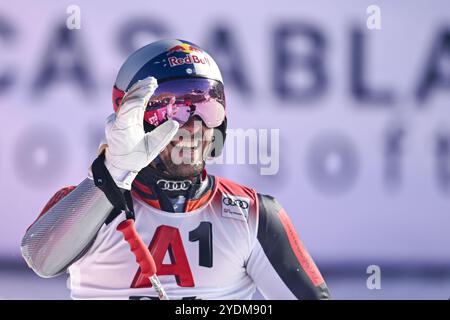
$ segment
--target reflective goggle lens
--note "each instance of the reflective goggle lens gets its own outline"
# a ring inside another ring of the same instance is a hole
[[[224,121],[225,115],[225,99],[223,85],[218,81],[202,78],[185,79],[173,80],[161,83],[152,96],[148,104],[144,117],[145,121],[154,126],[158,126],[169,118],[178,122],[182,126],[193,116],[197,115],[203,120],[207,127],[212,128],[219,126]]]

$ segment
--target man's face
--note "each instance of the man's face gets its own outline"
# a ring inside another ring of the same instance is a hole
[[[199,175],[202,171],[204,167],[204,162],[211,146],[214,129],[208,128],[198,116],[193,116],[180,128],[172,140],[160,154],[160,158],[170,175],[182,177],[191,177]]]

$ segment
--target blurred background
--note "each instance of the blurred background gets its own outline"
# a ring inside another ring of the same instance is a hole
[[[66,287],[66,276],[41,280],[25,264],[20,255],[20,238],[54,192],[65,185],[76,185],[84,179],[103,133],[104,118],[112,112],[111,91],[119,67],[130,53],[149,42],[163,38],[179,38],[194,42],[207,50],[218,62],[226,82],[229,128],[280,129],[279,170],[275,175],[260,175],[264,163],[211,165],[210,171],[274,196],[281,202],[295,224],[300,236],[324,275],[335,299],[450,299],[450,2],[442,1],[284,0],[267,2],[253,1],[47,1],[17,1],[0,3],[0,108],[1,112],[0,159],[1,188],[0,259],[0,299],[69,299],[70,294]],[[67,21],[79,9],[80,29],[68,28]],[[370,285],[373,269],[381,273],[378,289]],[[273,143],[267,150],[277,156]]]

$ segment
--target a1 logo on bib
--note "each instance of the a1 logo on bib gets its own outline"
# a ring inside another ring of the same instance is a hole
[[[224,217],[231,218],[244,221],[247,221],[249,210],[250,204],[250,200],[249,198],[232,195],[222,194],[222,216]]]

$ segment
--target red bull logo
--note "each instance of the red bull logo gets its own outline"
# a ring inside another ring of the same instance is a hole
[[[174,57],[170,57],[169,56],[168,61],[171,67],[177,66],[185,64],[208,64],[209,66],[209,61],[207,57],[205,57],[201,58],[196,55],[187,55],[186,57],[180,58]]]
[[[186,53],[186,57],[169,57],[168,60],[170,66],[173,67],[185,64],[210,64],[208,58],[204,55],[202,50],[198,48],[188,44],[183,43],[175,46],[169,49],[168,50],[167,55],[170,55],[176,52]]]
[[[172,53],[178,52],[182,52],[188,54],[197,52],[201,53],[203,51],[189,44],[183,43],[178,45],[177,45],[169,49],[168,50],[167,55],[174,54]]]

